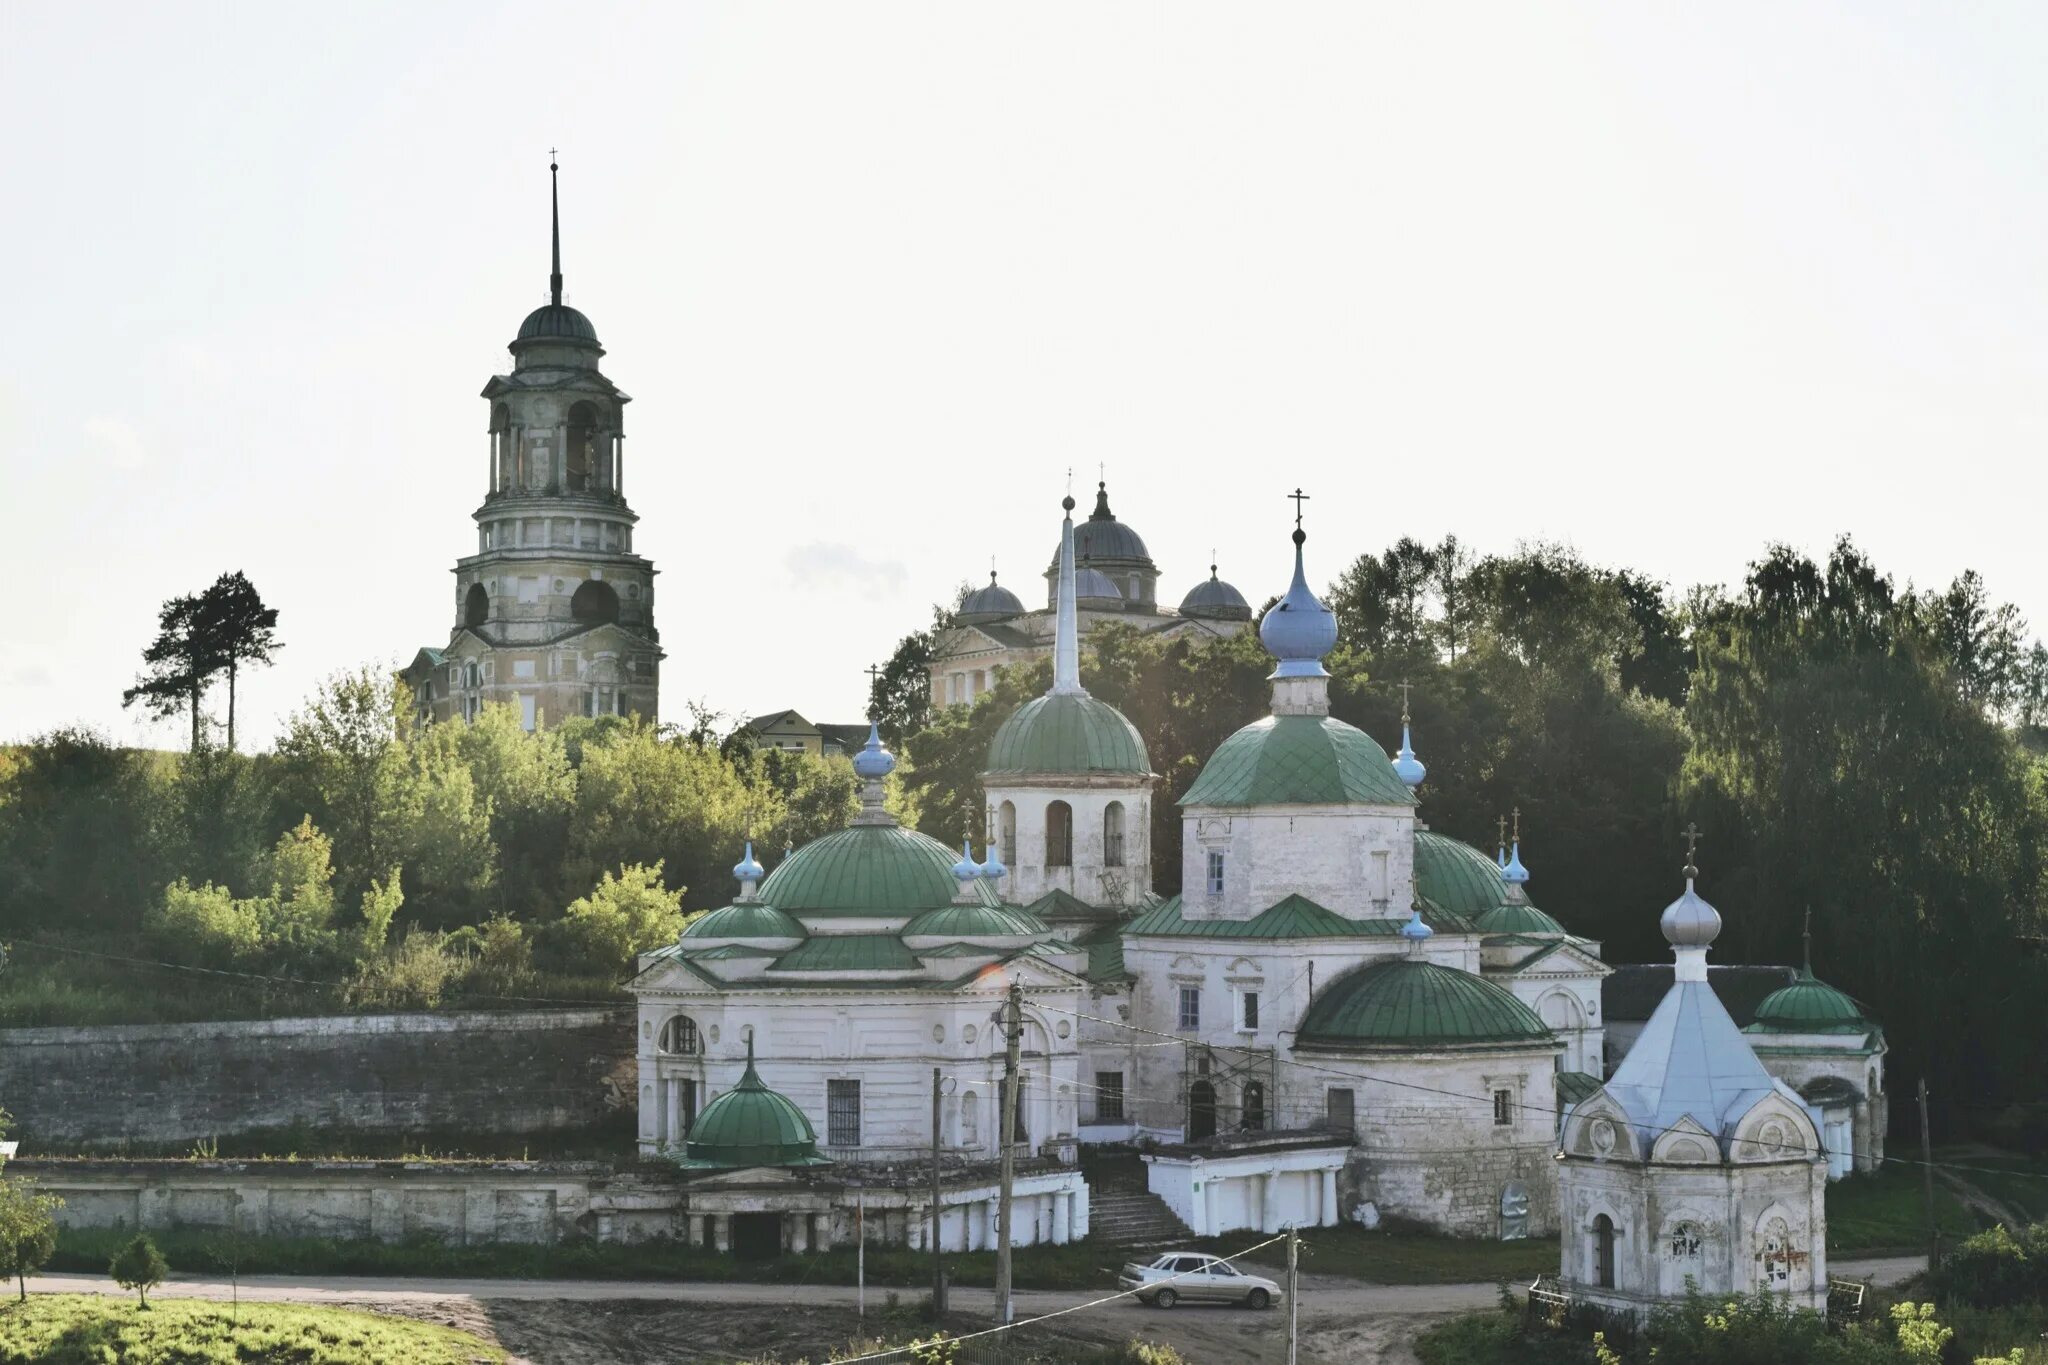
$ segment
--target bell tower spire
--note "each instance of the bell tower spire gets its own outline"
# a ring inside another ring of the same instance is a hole
[[[550,148],[552,243],[551,302],[558,307],[562,304],[563,280],[561,265],[559,217],[558,165],[555,160],[556,150]]]

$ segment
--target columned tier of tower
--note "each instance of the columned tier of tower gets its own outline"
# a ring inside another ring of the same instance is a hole
[[[630,555],[633,550],[633,529],[639,518],[621,499],[609,499],[601,495],[542,495],[515,493],[493,496],[473,514],[478,526],[478,554],[495,551],[590,552],[607,555]]]

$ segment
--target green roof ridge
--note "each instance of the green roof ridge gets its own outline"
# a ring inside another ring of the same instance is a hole
[[[1125,936],[1180,936],[1263,940],[1301,938],[1375,938],[1397,936],[1403,919],[1352,920],[1339,915],[1299,894],[1292,894],[1248,920],[1223,919],[1191,920],[1184,915],[1182,898],[1175,896],[1139,914],[1122,928]]]
[[[775,960],[770,970],[823,972],[916,970],[918,957],[894,934],[815,935]]]

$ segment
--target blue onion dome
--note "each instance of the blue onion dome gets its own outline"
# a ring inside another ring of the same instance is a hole
[[[1526,885],[1530,878],[1530,873],[1519,858],[1519,839],[1512,843],[1512,850],[1507,860],[1502,866],[1500,874],[1502,882],[1512,886]]]
[[[1417,907],[1411,911],[1410,920],[1401,926],[1399,932],[1402,937],[1413,942],[1420,942],[1433,936],[1434,931],[1423,921],[1421,910]]]
[[[1417,757],[1412,747],[1409,725],[1404,719],[1402,745],[1392,761],[1396,774],[1405,785],[1412,789],[1418,787],[1425,778],[1427,769]]]
[[[1686,868],[1686,886],[1682,895],[1665,909],[1660,917],[1660,928],[1669,943],[1676,947],[1692,947],[1703,948],[1711,944],[1720,932],[1722,921],[1718,911],[1697,894],[1694,883],[1698,870],[1689,864]]]
[[[980,877],[982,869],[972,856],[970,841],[963,840],[961,859],[952,865],[951,872],[957,880],[965,883]]]
[[[1287,594],[1268,611],[1260,627],[1260,639],[1268,651],[1279,661],[1274,677],[1327,677],[1321,661],[1337,644],[1337,618],[1316,598],[1306,583],[1302,547],[1307,536],[1298,526],[1294,533],[1295,559],[1293,578]]]
[[[744,857],[732,870],[733,877],[742,882],[759,882],[766,874],[765,869],[755,859],[750,839],[746,842]]]
[[[1121,610],[1124,604],[1123,594],[1108,576],[1097,569],[1084,567],[1076,570],[1075,591],[1077,606],[1087,610]]]
[[[597,347],[599,343],[594,326],[586,316],[575,308],[559,303],[550,303],[534,310],[521,323],[514,345],[523,342],[550,342]]]
[[[683,931],[682,938],[689,940],[765,940],[798,942],[807,937],[807,932],[797,920],[771,905],[756,900],[733,904],[697,917]]]
[[[879,779],[887,777],[893,771],[896,761],[893,756],[883,745],[879,734],[878,723],[871,721],[871,732],[866,744],[854,757],[853,766],[857,775],[864,779]]]
[[[1181,615],[1201,619],[1248,621],[1252,619],[1252,609],[1242,593],[1231,584],[1217,578],[1217,565],[1211,564],[1211,578],[1198,584],[1183,598],[1179,608]]]
[[[1381,960],[1336,978],[1311,1002],[1297,1033],[1297,1046],[1339,1049],[1369,1047],[1554,1045],[1553,1035],[1530,1008],[1500,986],[1476,974],[1447,967],[1414,955]]]
[[[817,1153],[815,1130],[797,1104],[765,1085],[754,1066],[752,1038],[749,1034],[746,1070],[736,1086],[713,1099],[691,1125],[683,1156],[676,1164],[688,1169],[815,1166],[829,1163]]]
[[[1144,743],[1135,726],[1117,708],[1084,692],[1052,692],[1025,703],[1000,726],[990,747],[985,775],[1060,774],[1124,774],[1146,777],[1151,771]]]
[[[981,874],[984,879],[997,880],[1006,875],[1009,869],[1000,859],[999,852],[996,844],[992,842],[985,846],[985,858],[981,865]]]
[[[852,824],[799,848],[774,869],[759,890],[759,899],[803,920],[838,917],[906,918],[955,903],[962,886],[953,873],[958,852],[924,834],[893,824]],[[978,878],[964,884],[976,903],[999,906],[1003,903],[988,882]]]
[[[959,621],[971,624],[992,621],[1021,614],[1026,610],[1017,595],[998,584],[996,574],[992,569],[988,585],[964,594],[955,616]]]

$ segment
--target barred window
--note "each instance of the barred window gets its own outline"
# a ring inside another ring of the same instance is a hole
[[[827,1081],[828,1121],[828,1145],[835,1147],[859,1147],[861,1143],[860,1081],[833,1079]]]
[[[1096,1092],[1095,1115],[1097,1123],[1119,1123],[1125,1120],[1124,1075],[1119,1071],[1096,1072]]]
[[[699,1039],[698,1030],[694,1020],[687,1016],[677,1014],[663,1023],[657,1049],[664,1054],[693,1055],[699,1051]]]
[[[1220,850],[1210,850],[1207,855],[1207,886],[1208,894],[1215,896],[1223,894],[1224,886],[1225,854]]]
[[[1493,1121],[1495,1126],[1507,1126],[1511,1124],[1513,1115],[1513,1092],[1508,1089],[1496,1089],[1492,1092],[1493,1104]]]

